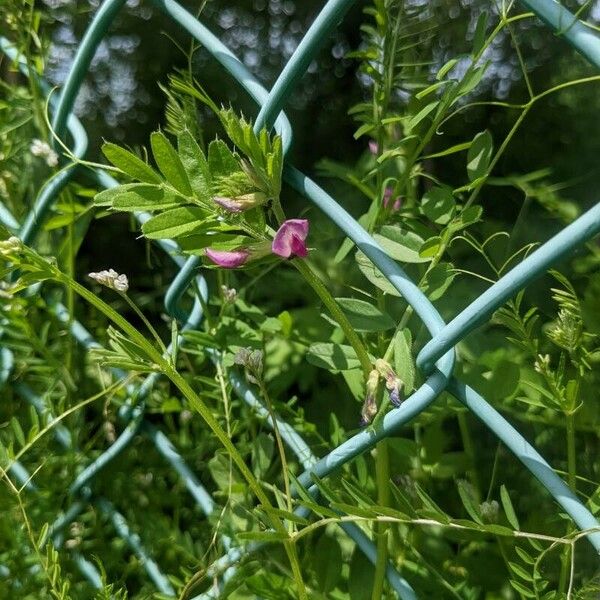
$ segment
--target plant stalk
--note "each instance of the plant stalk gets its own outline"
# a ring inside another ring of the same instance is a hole
[[[366,381],[372,368],[371,360],[367,351],[362,341],[337,303],[327,288],[316,275],[310,266],[306,261],[298,260],[294,260],[292,263],[305,279],[317,294],[343,331],[348,341],[355,351],[361,366]]]

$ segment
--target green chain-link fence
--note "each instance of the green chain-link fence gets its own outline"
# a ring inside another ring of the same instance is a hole
[[[446,389],[476,415],[506,445],[572,519],[596,550],[600,553],[600,528],[596,519],[536,450],[483,397],[453,376],[455,344],[491,317],[495,310],[547,269],[600,231],[600,205],[595,206],[535,251],[446,324],[422,292],[376,242],[331,196],[288,162],[284,168],[284,181],[321,209],[375,265],[418,315],[432,336],[417,357],[417,365],[427,377],[425,383],[399,406],[386,414],[379,428],[363,430],[318,460],[301,437],[285,421],[277,421],[283,438],[305,469],[298,482],[315,493],[312,475],[324,478],[370,448],[426,409]],[[162,431],[145,419],[145,399],[158,376],[150,375],[140,387],[128,387],[129,401],[119,412],[125,427],[113,445],[76,476],[69,490],[70,504],[50,527],[49,538],[60,549],[65,528],[92,502],[106,516],[139,559],[158,590],[169,597],[175,594],[170,583],[110,499],[92,494],[91,483],[98,472],[121,453],[127,451],[136,436],[144,435],[182,479],[193,498],[205,514],[213,512],[214,501]],[[323,42],[353,5],[355,0],[331,0],[326,3],[270,91],[265,90],[239,60],[215,36],[174,0],[153,0],[156,5],[200,42],[260,106],[254,130],[273,126],[282,137],[286,151],[291,145],[292,129],[282,108]],[[72,137],[74,157],[83,158],[87,149],[87,135],[71,110],[96,50],[115,17],[124,6],[126,0],[105,0],[93,19],[81,43],[58,101],[51,103],[54,130],[60,138]],[[160,244],[181,269],[164,296],[167,312],[183,324],[183,329],[196,329],[202,318],[202,305],[208,296],[206,281],[198,272],[199,258],[184,258],[176,243],[162,240]],[[600,68],[600,38],[568,11],[552,0],[522,0],[524,4],[595,66]],[[0,221],[26,244],[33,245],[55,199],[76,172],[76,163],[68,164],[45,185],[22,226],[4,206],[0,203]],[[241,557],[261,547],[256,543],[237,548],[230,539],[221,539],[228,553],[215,563],[207,575],[227,579]],[[74,320],[63,305],[54,303],[51,310],[85,349],[99,346],[81,324]],[[266,418],[268,412],[241,377],[232,372],[230,381],[236,393],[259,415]],[[374,564],[377,557],[376,547],[360,528],[348,522],[340,525]],[[417,598],[412,588],[390,563],[386,571],[391,586],[403,600]],[[73,556],[83,574],[95,588],[102,586],[99,572],[86,557],[74,551]],[[22,382],[14,390],[41,413],[47,411],[44,401]],[[189,316],[179,307],[179,301],[194,279],[199,295]],[[14,462],[10,473],[33,494],[37,489],[24,465]],[[1,348],[0,383],[8,381],[13,360],[9,349]],[[71,434],[60,424],[53,429],[59,445],[74,449]],[[101,187],[110,188],[118,183],[99,169],[92,173]],[[2,50],[17,62],[20,58],[6,40],[0,40]],[[198,598],[218,596],[218,585]],[[140,212],[135,218],[142,224],[149,216]],[[219,361],[218,352],[209,352],[209,359]],[[118,378],[127,375],[115,369]]]

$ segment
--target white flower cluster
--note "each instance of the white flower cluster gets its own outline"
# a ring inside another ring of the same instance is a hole
[[[43,158],[46,162],[49,167],[56,167],[58,164],[58,156],[56,152],[51,148],[49,144],[39,139],[34,139],[30,147],[30,151],[32,155]]]
[[[0,256],[8,256],[16,252],[20,251],[22,247],[22,243],[20,239],[15,236],[12,236],[7,239],[0,242]]]
[[[104,270],[100,272],[93,272],[88,274],[88,276],[104,286],[122,293],[126,293],[128,289],[129,285],[127,276],[124,274],[119,274],[112,269]]]

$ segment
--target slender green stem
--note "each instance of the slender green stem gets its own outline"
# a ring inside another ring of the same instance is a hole
[[[388,532],[389,524],[384,522],[379,522],[376,527],[377,533],[377,559],[375,567],[375,574],[371,600],[380,600],[383,594],[388,556]],[[389,506],[390,502],[390,495],[389,480],[390,476],[389,465],[388,441],[384,439],[377,444],[376,449],[376,479],[378,494],[378,504],[381,506]]]
[[[516,133],[521,124],[527,115],[533,104],[532,101],[526,105],[513,125],[513,126],[499,148],[489,165],[487,174],[491,173],[513,137]],[[470,206],[471,206],[478,196],[486,180],[484,179],[472,192],[462,210],[466,210]]]
[[[577,476],[576,471],[576,459],[575,436],[575,426],[574,422],[575,416],[573,412],[568,412],[566,415],[566,427],[567,449],[568,477],[568,481],[569,485],[574,492],[576,492],[576,480]]]
[[[292,512],[292,499],[286,455],[285,450],[273,408],[272,403],[264,382],[261,377],[259,381],[259,388],[264,399],[271,419],[282,466],[282,471],[288,511]],[[293,522],[289,524],[293,526]]]
[[[132,299],[125,293],[120,293],[127,303],[142,321],[152,336],[157,342],[164,356],[168,356],[169,354],[164,343],[152,325]]]
[[[169,361],[128,321],[107,304],[86,288],[63,273],[57,267],[51,266],[54,278],[61,283],[71,286],[75,292],[101,312],[127,335],[135,343],[142,348],[150,360],[154,362],[160,370],[179,390],[190,404],[201,416],[222,445],[231,456],[238,469],[261,504],[268,509],[273,507],[267,496],[231,440],[212,413],[210,409]],[[294,541],[290,539],[282,541],[292,569],[297,588],[298,598],[302,600],[308,600],[306,589],[304,584]],[[271,512],[267,511],[272,526],[276,531],[287,534],[287,530],[281,519],[272,516]],[[41,259],[31,251],[30,255],[40,264]],[[47,270],[50,266],[44,261],[43,265]]]
[[[567,455],[567,479],[570,488],[576,493],[577,470],[576,465],[575,426],[575,411],[570,410],[565,413],[566,431]],[[571,552],[574,550],[572,546],[566,546],[561,554],[561,566],[559,582],[559,591],[563,592],[566,589],[571,556]],[[574,529],[571,523],[567,527],[567,535],[569,535]]]
[[[312,268],[306,261],[300,260],[294,260],[292,263],[318,295],[324,304],[343,331],[348,341],[355,350],[366,380],[372,368],[371,360],[367,351],[362,341],[337,303],[326,287],[315,274]]]
[[[457,416],[460,431],[464,450],[468,458],[470,465],[469,473],[471,482],[477,493],[478,502],[481,502],[481,491],[476,466],[475,455],[476,457],[475,449],[470,432],[466,413],[461,411]]]

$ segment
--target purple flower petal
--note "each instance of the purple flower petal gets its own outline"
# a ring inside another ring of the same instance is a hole
[[[284,258],[289,258],[293,256],[306,257],[308,253],[305,241],[308,234],[309,226],[308,220],[302,219],[291,219],[285,221],[280,227],[275,236],[272,245],[272,252]]]
[[[233,269],[242,266],[247,260],[250,254],[247,250],[243,249],[228,251],[221,251],[208,248],[205,251],[205,255],[214,263],[224,268]]]
[[[374,140],[370,140],[368,145],[370,153],[374,155],[377,155],[378,153],[378,143]]]
[[[221,207],[230,212],[239,213],[243,211],[243,209],[241,205],[235,201],[235,199],[227,197],[217,197],[219,196],[213,198],[213,201]]]
[[[396,385],[390,392],[390,400],[394,407],[398,407],[402,404],[402,400],[400,397],[400,392],[398,387]]]

